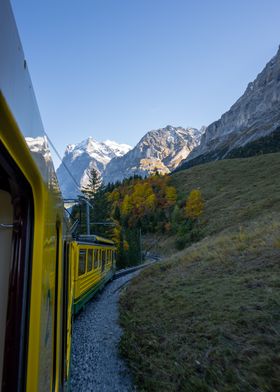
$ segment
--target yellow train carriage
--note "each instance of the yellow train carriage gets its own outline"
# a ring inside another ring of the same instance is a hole
[[[37,105],[24,55],[11,8],[9,0],[0,0],[0,254],[0,380],[1,391],[62,391],[68,375],[70,358],[71,312],[73,289],[73,272],[67,252],[67,235],[65,228],[63,205],[46,137]]]
[[[73,242],[67,219],[65,219],[63,201],[58,184],[45,132],[41,120],[27,66],[9,0],[0,0],[0,260],[0,387],[2,391],[52,392],[66,390],[69,376],[73,311],[78,311],[113,275],[115,268],[115,248],[113,242],[100,237],[82,238]]]
[[[86,236],[82,239],[81,235],[78,240],[71,243],[72,260],[74,260],[74,286],[73,309],[75,314],[112,278],[115,272],[116,264],[115,254],[116,250],[113,241],[97,236]]]

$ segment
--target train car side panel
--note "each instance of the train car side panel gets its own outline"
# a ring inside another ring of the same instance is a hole
[[[26,389],[32,391],[50,391],[55,375],[59,374],[60,356],[59,350],[61,342],[60,331],[61,285],[61,247],[57,245],[62,239],[56,231],[56,222],[62,220],[62,210],[56,208],[58,202],[55,197],[49,195],[48,188],[42,180],[41,174],[38,170],[23,138],[3,98],[0,93],[0,130],[1,140],[11,157],[25,177],[32,189],[34,201],[34,233],[32,255],[32,265],[31,294],[29,307],[30,313],[28,348],[27,379]],[[59,254],[55,255],[58,249]],[[56,322],[54,319],[56,314]]]
[[[108,256],[116,249],[112,246],[112,242],[108,240],[108,245],[88,244],[76,243],[75,248],[76,248],[75,259],[74,296],[74,313],[76,313],[83,307],[85,303],[89,301],[95,293],[99,291],[106,283],[109,280],[113,277],[114,271],[112,257]],[[89,256],[93,250],[93,257],[89,268]]]

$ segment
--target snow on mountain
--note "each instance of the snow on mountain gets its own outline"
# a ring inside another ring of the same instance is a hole
[[[108,140],[107,140],[103,143],[114,152],[117,157],[120,157],[124,155],[129,151],[130,151],[132,147],[126,144],[119,144],[114,141]]]
[[[74,198],[78,195],[78,190],[73,180],[67,171],[64,165],[68,168],[79,187],[83,187],[87,185],[88,181],[88,175],[91,169],[94,168],[102,175],[107,165],[113,157],[120,157],[127,153],[132,148],[126,144],[119,144],[113,141],[108,140],[103,142],[99,142],[90,137],[80,143],[76,144],[69,144],[66,148],[62,163],[57,170],[57,174],[63,196],[66,198]]]

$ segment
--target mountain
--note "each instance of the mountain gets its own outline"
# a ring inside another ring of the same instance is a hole
[[[204,129],[200,130],[193,128],[187,128],[167,126],[167,127],[151,131],[147,133],[133,149],[121,157],[113,158],[108,164],[103,174],[103,179],[104,183],[115,182],[134,175],[139,175],[143,177],[157,171],[163,175],[172,171],[187,157],[194,147],[198,145],[200,141],[201,135]]]
[[[61,189],[64,198],[74,198],[77,196],[78,190],[72,178],[73,176],[77,184],[81,187],[86,185],[88,181],[88,174],[91,168],[95,168],[102,176],[105,168],[112,158],[120,157],[127,153],[132,148],[128,145],[124,144],[119,144],[113,141],[108,140],[103,142],[97,142],[91,137],[78,144],[69,144],[66,149],[62,163],[57,170],[57,174]],[[68,168],[71,173],[72,177],[71,177],[64,166]]]
[[[182,169],[210,161],[227,158],[251,156],[264,153],[280,151],[280,47],[278,52],[268,63],[263,70],[256,78],[253,82],[249,83],[245,92],[234,104],[227,112],[223,114],[219,120],[214,122],[207,127],[205,132],[202,137],[200,145],[193,150],[179,168]]]

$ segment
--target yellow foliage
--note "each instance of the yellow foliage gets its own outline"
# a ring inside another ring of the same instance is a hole
[[[131,198],[131,202],[135,208],[139,211],[143,212],[147,209],[151,209],[154,207],[156,200],[156,196],[154,195],[152,187],[146,182],[141,182],[143,183],[138,183],[134,186],[134,190],[132,195]]]
[[[133,207],[132,201],[130,196],[129,195],[125,195],[125,196],[122,203],[121,208],[121,213],[124,215],[128,215],[131,211]]]
[[[155,194],[152,194],[148,196],[145,202],[146,205],[149,210],[150,210],[154,209],[156,201],[156,197]]]
[[[110,192],[108,197],[111,202],[115,202],[119,201],[120,198],[120,194],[118,190],[116,189],[114,189],[111,193]]]
[[[203,201],[201,193],[199,189],[193,189],[190,193],[190,194],[186,202],[185,211],[187,217],[191,219],[197,219],[203,213],[204,205],[204,201]]]
[[[166,199],[167,199],[169,205],[174,205],[176,203],[177,197],[177,193],[175,187],[169,186],[167,186],[165,191],[166,195]]]

